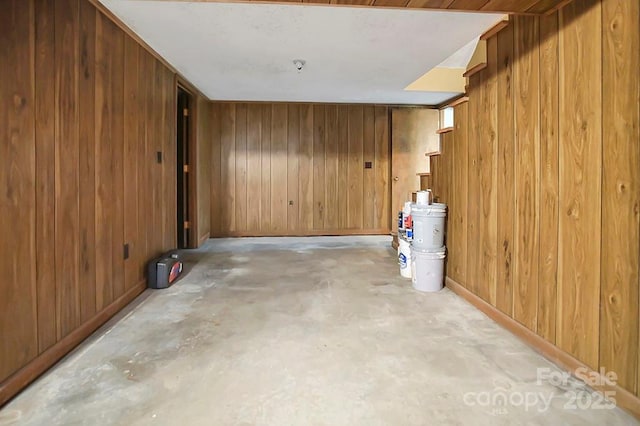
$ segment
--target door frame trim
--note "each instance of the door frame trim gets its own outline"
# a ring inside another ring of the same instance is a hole
[[[178,90],[180,89],[189,94],[189,119],[188,138],[187,142],[188,148],[188,158],[189,172],[187,173],[188,185],[188,205],[189,213],[187,219],[190,224],[188,231],[188,243],[187,248],[196,248],[199,246],[198,225],[198,201],[197,196],[198,192],[197,183],[197,164],[198,156],[196,138],[198,113],[197,108],[197,92],[193,90],[190,84],[180,76],[176,74],[175,79],[174,110],[174,116],[177,119]],[[174,130],[174,139],[176,142],[175,148],[177,151],[177,121]],[[177,246],[177,230],[176,228],[175,243]],[[176,183],[176,192],[177,190],[177,181]]]

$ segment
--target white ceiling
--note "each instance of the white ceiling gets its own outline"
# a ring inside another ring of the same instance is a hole
[[[419,10],[361,8],[299,5],[139,0],[99,0],[209,98],[216,100],[293,101],[410,104],[438,104],[452,97],[456,93],[403,91],[406,86],[474,40],[479,35],[502,18],[501,14],[447,12]],[[293,63],[293,59],[305,59],[305,69],[299,73]],[[466,52],[457,60],[447,60],[447,65],[451,67],[469,57]]]

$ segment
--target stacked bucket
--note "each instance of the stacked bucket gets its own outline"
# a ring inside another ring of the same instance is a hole
[[[433,292],[441,290],[444,284],[444,265],[446,254],[444,243],[446,212],[447,208],[445,204],[437,203],[431,203],[431,191],[418,191],[415,203],[405,203],[405,207],[399,215],[398,253],[401,275],[406,278],[411,278],[413,286],[416,290],[426,292]]]

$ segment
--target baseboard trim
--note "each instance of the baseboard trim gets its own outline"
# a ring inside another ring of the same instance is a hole
[[[88,321],[73,331],[51,347],[35,358],[29,363],[0,383],[0,408],[27,386],[77,346],[145,290],[146,286],[146,281],[141,281],[134,286]]]
[[[389,229],[385,228],[386,229],[340,229],[318,230],[304,230],[263,232],[257,231],[226,232],[217,234],[211,234],[211,238],[240,237],[270,237],[285,236],[289,237],[296,236],[340,236],[363,235],[389,235]]]
[[[206,240],[210,238],[210,233],[208,232],[204,234],[199,238],[198,245],[196,248],[200,247]]]
[[[497,323],[509,331],[528,345],[561,368],[572,374],[579,368],[588,369],[588,375],[592,378],[596,377],[601,378],[600,374],[569,354],[527,328],[471,292],[455,281],[448,277],[445,281],[448,288],[471,304]],[[627,390],[617,385],[591,386],[595,390],[602,393],[610,391],[615,392],[616,405],[624,409],[640,420],[640,398]],[[603,378],[599,382],[605,382]]]

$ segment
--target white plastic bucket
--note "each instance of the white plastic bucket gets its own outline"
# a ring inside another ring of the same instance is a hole
[[[444,283],[444,263],[446,255],[446,247],[441,247],[435,250],[412,249],[412,282],[414,289],[423,292],[436,292],[442,290]]]
[[[420,190],[422,191],[417,191],[416,196],[416,205],[427,205],[431,204],[431,191],[427,190]]]
[[[412,206],[413,234],[413,247],[423,249],[436,249],[444,246],[445,223],[446,213],[446,204],[435,203],[427,206],[416,205]]]
[[[411,246],[409,241],[403,236],[399,236],[398,241],[398,261],[400,268],[400,273],[402,277],[410,279],[412,278],[412,263]]]

